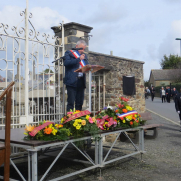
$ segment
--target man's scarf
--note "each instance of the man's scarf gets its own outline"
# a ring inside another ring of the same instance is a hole
[[[70,50],[70,51],[76,59],[80,57],[80,55],[78,51],[76,51]],[[82,66],[80,67],[84,67],[86,65],[84,60],[82,60],[78,63]]]

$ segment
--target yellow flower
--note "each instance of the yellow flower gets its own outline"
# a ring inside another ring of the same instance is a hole
[[[126,108],[128,111],[132,111],[133,110],[132,107],[128,106],[126,106]]]
[[[126,116],[127,119],[132,120],[132,115],[128,115],[130,116]]]
[[[47,127],[52,128],[53,124],[51,124]]]
[[[86,125],[86,121],[84,120],[82,120],[82,124],[83,126]]]
[[[124,121],[123,119],[123,123],[126,123],[125,119]]]
[[[61,123],[65,122],[64,121],[64,118],[61,118]]]
[[[56,129],[53,129],[52,134],[55,135],[56,135],[57,131]]]
[[[28,133],[26,132],[23,133],[26,135],[28,135]]]
[[[90,116],[88,114],[87,116],[86,114],[86,118],[88,121]]]
[[[75,123],[74,121],[73,126],[76,127],[78,123],[76,121]]]
[[[138,115],[137,114],[134,115],[137,119]]]
[[[79,125],[77,125],[76,128],[78,130],[82,127]]]

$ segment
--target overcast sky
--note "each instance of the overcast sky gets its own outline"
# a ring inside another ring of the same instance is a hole
[[[181,37],[181,0],[123,0],[75,0],[77,1],[69,0],[62,1],[60,0],[29,0],[29,11],[33,13],[32,22],[37,31],[53,34],[53,32],[49,27],[56,26],[63,21],[66,23],[71,22],[75,22],[93,27],[93,29],[90,34],[94,36],[90,39],[90,50],[106,54],[110,54],[110,51],[113,51],[113,55],[136,60],[144,61],[144,80],[149,80],[150,69],[160,69],[160,61],[165,53],[166,55],[173,54],[180,54],[180,42],[175,40],[175,38]],[[7,0],[5,1],[1,1],[0,12],[0,23],[8,24],[11,27],[18,24],[21,19],[18,13],[26,8],[26,0]]]

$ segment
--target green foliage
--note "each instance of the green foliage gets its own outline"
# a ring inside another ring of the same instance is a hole
[[[165,55],[164,54],[162,61],[161,59],[160,64],[162,68],[163,69],[176,69],[180,68],[181,62],[181,57],[177,56],[179,55],[174,55],[170,54],[168,57]]]
[[[149,81],[144,81],[144,86],[146,87],[150,87]]]
[[[55,73],[50,69],[45,69],[42,73],[43,74],[44,73],[46,74],[51,73]]]

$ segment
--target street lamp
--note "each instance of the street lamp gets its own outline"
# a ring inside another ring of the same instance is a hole
[[[177,38],[174,40],[180,40],[180,57],[181,55],[181,38]]]

